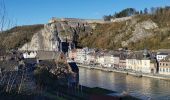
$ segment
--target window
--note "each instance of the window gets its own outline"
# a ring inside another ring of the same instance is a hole
[[[168,66],[168,64],[165,65]]]
[[[160,65],[161,67],[161,62]]]
[[[166,72],[168,72],[168,68],[166,68]]]
[[[160,69],[160,73],[162,71],[160,67],[159,71]]]

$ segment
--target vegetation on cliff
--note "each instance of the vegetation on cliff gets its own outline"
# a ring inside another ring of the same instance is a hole
[[[0,33],[0,46],[1,48],[10,49],[15,49],[22,46],[26,43],[29,42],[34,34],[35,33],[39,31],[43,28],[43,25],[39,24],[40,25],[34,25],[22,26],[18,26],[8,30]]]
[[[151,33],[151,36],[147,36],[144,38],[140,38],[140,36],[137,36],[138,40],[134,42],[130,42],[126,47],[130,49],[134,49],[137,50],[146,48],[151,49],[161,49],[159,48],[166,49],[170,49],[170,40],[169,42],[170,36],[170,7],[166,7],[164,8],[151,8],[151,9],[150,13],[148,10],[145,9],[140,15],[140,13],[135,13],[135,17],[134,15],[131,20],[125,21],[117,22],[102,24],[97,24],[95,29],[93,30],[92,34],[84,34],[80,36],[79,37],[79,43],[81,46],[85,46],[94,48],[111,49],[116,49],[124,47],[123,45],[122,47],[122,41],[128,42],[127,41],[132,37],[133,37],[135,29],[137,25],[137,24],[141,23],[145,21],[152,21],[158,25],[158,28],[152,29],[144,29],[147,33]],[[124,12],[127,10],[122,10],[124,11],[119,13],[119,14]],[[143,35],[143,36],[148,34],[140,34]],[[145,10],[145,13],[142,13],[144,12]]]

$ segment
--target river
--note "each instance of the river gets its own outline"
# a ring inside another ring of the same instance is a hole
[[[123,91],[127,91],[130,95],[140,98],[144,100],[170,100],[170,81],[163,80],[150,78],[143,77],[141,78],[129,75],[119,73],[109,72],[102,71],[93,69],[79,68],[79,74],[80,84],[85,86],[92,87],[99,87],[115,91],[122,93]]]

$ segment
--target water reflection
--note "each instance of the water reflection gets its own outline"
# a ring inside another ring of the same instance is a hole
[[[132,95],[143,99],[150,100],[170,100],[170,81],[161,80],[157,79],[147,78],[144,77],[140,78],[129,75],[121,74],[119,73],[107,72],[96,70],[91,70],[83,68],[80,68],[80,84],[91,87],[101,87],[106,89],[110,89],[111,90],[120,92],[127,91]]]

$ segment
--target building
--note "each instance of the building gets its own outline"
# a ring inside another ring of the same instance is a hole
[[[77,49],[77,56],[75,60],[76,62],[81,63],[86,63],[87,59],[87,54],[92,52],[96,52],[95,51],[94,49],[90,49],[86,47],[86,48],[81,49]]]
[[[36,58],[37,52],[35,51],[30,51],[28,52],[24,52],[23,55],[24,58]]]
[[[167,57],[159,61],[159,74],[168,75],[170,75],[170,55],[167,56]]]
[[[164,57],[167,57],[168,55],[168,53],[162,53],[158,52],[156,56],[156,59],[159,61],[166,58]]]
[[[102,66],[106,63],[103,62],[105,61],[104,58],[104,53],[100,52],[96,52],[96,63],[101,66]]]
[[[73,49],[69,51],[68,54],[69,59],[76,59],[77,55],[77,50],[75,49]]]
[[[118,67],[119,65],[119,56],[116,52],[108,51],[110,52],[104,51],[99,51],[101,52],[97,52],[96,55],[96,62],[100,65],[104,67]]]
[[[87,49],[78,49],[76,50],[77,52],[77,56],[75,60],[76,62],[81,63],[85,63],[85,62],[87,58],[86,54],[87,56]]]
[[[120,58],[119,57],[120,55],[115,53],[113,56],[113,67],[115,68],[119,68],[119,64]]]
[[[120,22],[130,20],[132,19],[132,16],[130,16],[128,17],[117,18],[113,18],[112,17],[111,22]]]
[[[87,54],[86,57],[87,58],[85,62],[87,64],[95,64],[96,62],[96,56],[95,52],[91,52]]]
[[[135,72],[150,73],[156,73],[157,69],[157,66],[156,59],[154,59],[150,58],[150,56],[148,52],[144,51],[145,52],[134,52],[129,55],[126,60],[126,69],[128,70],[137,71]]]
[[[122,69],[126,69],[126,55],[124,54],[120,54],[119,61],[119,68]]]
[[[110,53],[105,53],[104,56],[104,67],[113,67],[114,65],[114,55]]]

